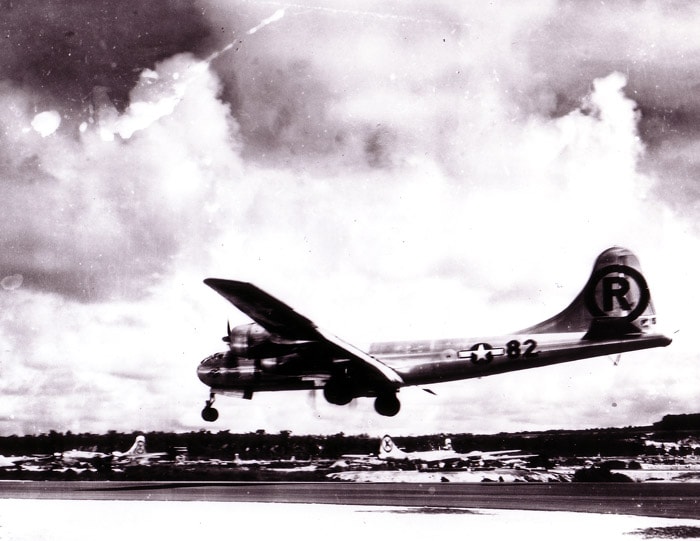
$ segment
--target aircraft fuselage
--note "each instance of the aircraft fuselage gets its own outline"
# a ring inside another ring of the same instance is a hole
[[[666,336],[659,334],[641,335],[629,338],[591,341],[584,338],[585,333],[559,333],[548,335],[514,335],[481,339],[461,340],[439,340],[431,342],[391,342],[373,345],[369,352],[399,373],[407,385],[417,385],[465,379],[550,365],[592,357],[617,354],[641,349],[668,345],[671,341]]]
[[[618,354],[643,349],[668,345],[672,340],[661,334],[653,333],[607,340],[587,340],[584,333],[565,333],[518,335],[472,339],[453,339],[387,342],[373,344],[368,352],[398,373],[406,386],[427,384],[474,378],[501,373],[545,366],[592,357]],[[205,359],[197,369],[200,380],[220,393],[242,393],[258,391],[315,389],[322,387],[331,374],[322,369],[324,359],[314,358],[314,353],[302,351],[283,356],[260,359],[237,358],[230,352],[219,353]],[[335,360],[335,364],[341,368],[344,360]],[[370,388],[364,396],[373,396]]]

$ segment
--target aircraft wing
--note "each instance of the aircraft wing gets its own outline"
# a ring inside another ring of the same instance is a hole
[[[403,384],[403,380],[398,373],[374,357],[329,333],[320,329],[310,320],[279,300],[251,283],[212,278],[208,278],[203,282],[216,291],[253,320],[271,333],[287,339],[315,341],[326,345],[336,358],[348,360],[367,372],[381,384],[397,388]]]
[[[410,453],[412,461],[424,463],[428,465],[455,463],[463,460],[462,457],[453,453],[446,453],[439,451],[426,451],[424,452],[417,452],[411,455]]]
[[[286,338],[291,338],[299,340],[317,339],[316,326],[307,318],[299,314],[286,304],[250,283],[221,279],[209,278],[204,280],[204,283],[216,291],[253,320],[270,332]]]
[[[363,365],[370,369],[393,387],[398,387],[403,384],[403,380],[400,375],[388,366],[374,357],[330,334],[317,328],[318,332],[325,340],[329,344],[343,357],[347,357],[350,360]]]

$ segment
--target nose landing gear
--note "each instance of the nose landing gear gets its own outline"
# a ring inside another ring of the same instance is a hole
[[[202,419],[208,422],[213,422],[217,420],[219,415],[218,410],[212,407],[215,400],[215,393],[210,393],[210,398],[205,401],[205,406],[201,413]]]

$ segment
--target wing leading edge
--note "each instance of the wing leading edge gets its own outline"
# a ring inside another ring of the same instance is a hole
[[[316,341],[325,344],[338,359],[346,359],[365,369],[384,386],[399,388],[404,382],[400,375],[388,366],[372,356],[331,334],[317,327],[313,322],[284,303],[251,283],[213,278],[208,278],[203,281],[237,308],[271,333],[287,339]]]
[[[281,337],[299,340],[313,340],[319,337],[316,327],[309,319],[296,312],[289,306],[250,283],[222,279],[208,278],[203,282],[268,331]]]

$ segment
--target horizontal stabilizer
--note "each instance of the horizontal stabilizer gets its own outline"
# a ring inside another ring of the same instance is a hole
[[[594,318],[587,332],[582,339],[587,340],[606,340],[619,338],[627,336],[629,337],[638,336],[641,332],[639,328],[625,318]]]

